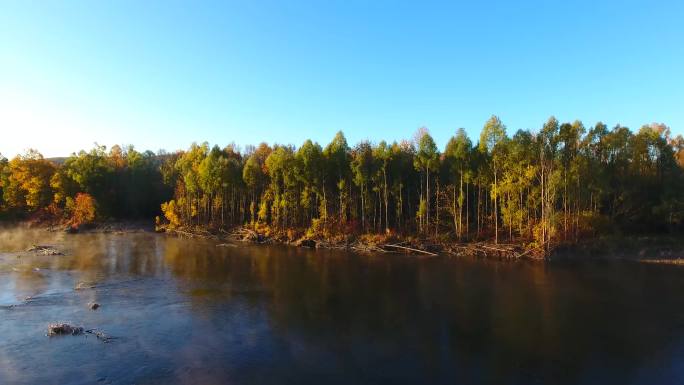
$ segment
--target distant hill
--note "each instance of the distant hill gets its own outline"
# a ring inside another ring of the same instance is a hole
[[[64,163],[67,158],[68,157],[53,157],[51,158],[46,158],[46,160],[50,161],[56,164],[61,165]]]

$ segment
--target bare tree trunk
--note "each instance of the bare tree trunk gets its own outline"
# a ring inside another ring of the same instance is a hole
[[[478,184],[477,200],[476,213],[476,217],[477,221],[476,226],[477,227],[476,231],[476,235],[479,239],[480,236],[481,222],[480,216],[481,218],[481,185],[479,182]]]
[[[545,190],[544,169],[545,169],[543,153],[543,149],[542,148],[541,159],[541,213],[542,235],[542,247],[545,251],[546,236],[545,203]]]
[[[498,244],[498,198],[497,177],[497,170],[495,166],[494,171],[494,179],[495,177],[494,190],[495,194],[494,195],[494,211],[495,231],[495,244]]]
[[[565,240],[568,232],[567,218],[568,214],[567,205],[567,167],[565,171],[564,169],[564,196],[563,200],[564,208],[564,234],[563,236]]]
[[[426,166],[426,218],[426,222],[425,224],[426,230],[429,226],[429,214],[430,210],[429,207],[430,200],[429,179],[429,167]],[[428,231],[427,229],[426,232]]]
[[[364,185],[362,182],[361,187],[361,202],[362,222],[362,226],[363,232],[366,232],[365,216],[365,212],[364,189]]]
[[[465,194],[466,200],[466,234],[468,237],[469,230],[470,232],[469,221],[469,185],[470,184],[466,183],[466,196]]]
[[[459,240],[462,239],[463,230],[462,227],[462,222],[463,206],[462,201],[463,203],[463,170],[461,169],[460,177],[459,194],[459,209],[458,230],[458,234]]]
[[[457,220],[456,212],[457,208],[456,193],[455,187],[452,192],[452,209],[454,225],[454,229],[456,233],[460,240],[460,231],[459,224]]]
[[[438,235],[439,221],[439,205],[440,189],[439,178],[437,178],[437,182],[436,183],[437,187],[436,202],[436,216],[435,233],[435,237],[439,236]]]
[[[388,196],[387,181],[386,170],[387,169],[383,168],[384,188],[385,211],[385,234],[389,233],[389,227],[388,208]]]

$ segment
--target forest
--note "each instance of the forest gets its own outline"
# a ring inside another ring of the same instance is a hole
[[[519,130],[511,135],[498,117],[492,116],[484,125],[478,138],[469,138],[464,129],[458,129],[441,151],[426,128],[419,129],[411,139],[392,143],[363,141],[351,147],[341,131],[325,147],[308,139],[300,146],[261,143],[241,149],[233,144],[223,147],[193,143],[186,151],[137,152],[133,147],[99,146],[73,154],[65,159],[46,159],[34,149],[8,160],[0,155],[0,217],[9,220],[59,221],[73,227],[108,219],[155,218],[158,226],[169,229],[200,229],[219,231],[243,226],[266,232],[329,238],[376,234],[462,242],[485,240],[493,243],[508,242],[544,247],[556,243],[572,243],[581,238],[609,234],[678,233],[684,229],[684,137],[673,137],[668,127],[662,124],[643,125],[636,133],[619,124],[611,129],[601,122],[587,129],[580,121],[562,123],[552,117],[537,130]]]

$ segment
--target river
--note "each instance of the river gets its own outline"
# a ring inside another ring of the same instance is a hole
[[[540,262],[510,262],[397,255],[362,255],[337,251],[315,251],[283,246],[216,247],[216,241],[180,239],[152,233],[104,234],[66,234],[41,231],[0,229],[0,384],[404,384],[671,384],[684,382],[684,268],[624,261]],[[115,338],[106,343],[90,335],[47,337],[47,324],[58,321],[100,330]],[[50,244],[66,252],[64,256],[46,256],[23,252],[32,244]],[[97,311],[87,308],[92,301],[102,305]],[[91,288],[74,290],[78,284]]]

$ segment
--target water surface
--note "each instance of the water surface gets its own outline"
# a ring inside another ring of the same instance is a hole
[[[217,247],[214,241],[178,239],[156,234],[67,234],[28,230],[0,230],[0,384],[376,384],[431,383],[552,384],[667,384],[684,382],[684,268],[627,262],[539,263],[376,255],[372,256],[330,251],[314,251],[278,246]],[[46,338],[46,325],[59,321],[102,330],[117,339],[105,344],[91,335]],[[22,251],[34,243],[55,245],[66,252],[66,256],[36,256]],[[96,311],[88,310],[89,301],[103,305]],[[91,289],[73,290],[80,283],[95,286]]]

